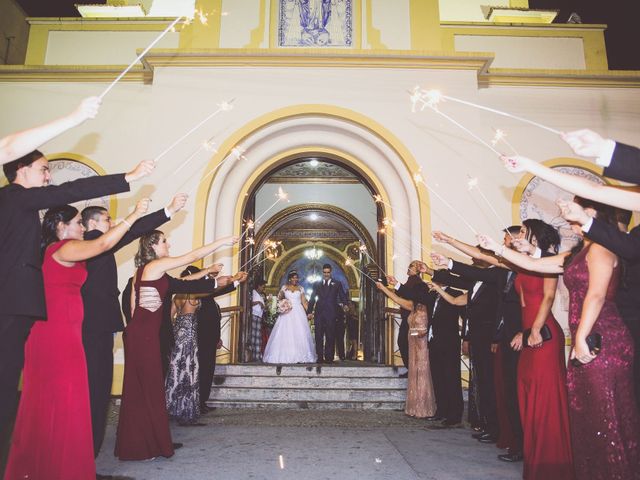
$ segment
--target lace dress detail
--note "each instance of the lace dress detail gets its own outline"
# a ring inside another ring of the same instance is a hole
[[[179,310],[173,323],[173,329],[175,344],[172,351],[165,385],[167,409],[170,416],[177,419],[181,423],[196,423],[200,413],[198,346],[197,347],[197,313],[183,313]]]

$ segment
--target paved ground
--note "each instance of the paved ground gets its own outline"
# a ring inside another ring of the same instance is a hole
[[[407,480],[414,479],[452,480],[457,479],[521,479],[522,464],[506,464],[497,460],[496,455],[502,452],[491,445],[483,445],[471,439],[469,429],[460,427],[448,429],[429,427],[427,422],[406,417],[402,412],[389,411],[235,410],[217,410],[202,418],[207,426],[186,428],[172,425],[173,441],[185,443],[172,458],[140,462],[121,462],[113,457],[116,411],[114,410],[103,449],[97,461],[98,473],[129,476],[138,480],[260,479],[279,480],[354,479],[358,478]]]

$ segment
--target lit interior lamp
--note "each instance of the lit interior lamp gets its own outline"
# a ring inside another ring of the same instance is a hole
[[[319,165],[319,161],[317,159],[313,159],[309,161],[309,165],[314,168],[315,168]]]

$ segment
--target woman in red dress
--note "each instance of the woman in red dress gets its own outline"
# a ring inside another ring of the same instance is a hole
[[[564,332],[550,311],[557,286],[557,275],[543,276],[521,271],[516,278],[515,287],[521,298],[523,331],[530,330],[527,345],[523,345],[521,336],[515,339],[516,346],[522,349],[518,365],[518,396],[523,433],[523,451],[524,459],[523,478],[546,480],[553,478],[568,480],[574,478],[572,461],[564,352]],[[560,242],[559,234],[554,228],[540,220],[528,219],[523,221],[522,236],[546,255],[550,250],[556,253]],[[543,341],[541,331],[545,326],[551,333],[551,339]]]
[[[178,257],[169,257],[169,243],[161,231],[154,231],[141,237],[136,260],[137,269],[132,290],[132,319],[124,331],[125,364],[122,396],[114,454],[121,460],[144,460],[159,456],[170,457],[181,444],[172,443],[165,397],[165,384],[162,371],[159,336],[159,331],[163,313],[163,303],[168,296],[175,293],[208,293],[230,281],[230,277],[219,279],[217,283],[206,279],[186,281],[167,276],[166,271],[190,264],[205,257],[224,245],[234,245],[237,241],[237,237],[229,237],[211,243]]]
[[[85,480],[95,478],[95,471],[87,372],[81,332],[84,314],[80,289],[87,276],[84,261],[111,249],[124,235],[131,224],[147,210],[148,200],[143,200],[136,206],[136,211],[96,240],[82,241],[84,230],[78,210],[68,205],[51,209],[45,214],[43,225],[44,262],[42,267],[48,320],[35,322],[25,346],[24,384],[4,480],[31,479],[68,480]]]

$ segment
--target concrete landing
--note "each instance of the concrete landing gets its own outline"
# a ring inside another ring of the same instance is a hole
[[[256,480],[385,479],[405,480],[420,479],[452,480],[456,479],[491,480],[520,479],[523,464],[506,464],[497,460],[496,455],[503,452],[492,445],[483,445],[470,438],[470,430],[466,428],[429,428],[426,421],[407,418],[402,412],[361,410],[301,411],[242,410],[217,410],[202,418],[208,426],[186,428],[172,425],[173,441],[185,443],[172,458],[141,462],[119,462],[113,455],[115,427],[110,424],[102,451],[97,461],[100,474],[124,475],[140,480],[190,480],[231,478]]]

